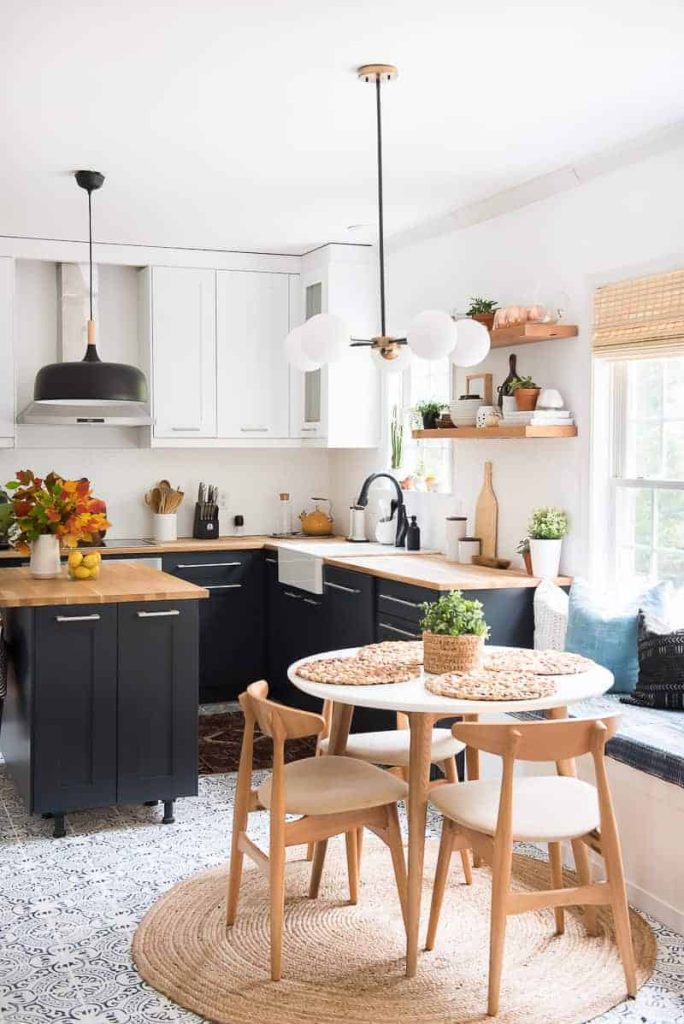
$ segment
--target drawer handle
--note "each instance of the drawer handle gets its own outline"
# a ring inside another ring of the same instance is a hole
[[[101,618],[100,614],[95,613],[95,614],[76,616],[70,616],[56,615],[56,621],[61,623],[74,622],[97,621]]]
[[[201,430],[201,426],[172,426],[171,429],[174,432],[197,432]]]
[[[315,432],[320,428],[313,426],[309,427],[302,427],[300,428],[302,432]]]
[[[290,591],[284,591],[284,596],[286,596],[290,598],[300,600],[302,599],[302,595],[297,594]]]
[[[268,432],[269,428],[264,426],[257,426],[253,427],[245,426],[240,427],[241,432],[257,432],[264,433]]]
[[[264,561],[269,564],[277,564],[277,558],[271,557],[265,557]]]
[[[210,567],[238,567],[244,564],[240,561],[234,561],[232,562],[196,563],[188,564],[182,563],[176,565],[176,569],[198,569]]]
[[[335,583],[333,582],[325,581],[323,586],[342,591],[347,593],[356,594],[362,593],[360,589],[353,588]]]
[[[181,612],[177,609],[169,609],[171,610],[149,611],[139,611],[136,613],[138,618],[159,617],[166,617],[179,616]]]
[[[414,602],[403,599],[397,598],[393,596],[380,593],[379,598],[406,606],[419,609],[421,604]]]
[[[312,605],[316,607],[320,607],[322,603],[311,598],[303,598],[304,602],[310,605]]]
[[[211,590],[232,589],[241,588],[243,583],[236,583],[234,584],[225,584],[221,585],[217,584],[203,584],[204,589]]]
[[[422,637],[419,635],[403,630],[384,622],[379,622],[379,627],[402,636],[407,637],[411,639],[418,640]]]

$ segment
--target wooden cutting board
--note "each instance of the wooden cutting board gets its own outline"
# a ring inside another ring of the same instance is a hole
[[[484,462],[484,482],[477,501],[475,515],[475,536],[481,539],[481,556],[488,558],[495,558],[497,547],[498,503],[492,485],[492,462]]]

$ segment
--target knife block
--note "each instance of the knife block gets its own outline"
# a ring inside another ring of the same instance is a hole
[[[217,505],[208,506],[209,510],[203,518],[202,512],[208,507],[202,505],[198,502],[195,506],[193,529],[193,538],[198,539],[210,539],[219,537],[219,511]]]

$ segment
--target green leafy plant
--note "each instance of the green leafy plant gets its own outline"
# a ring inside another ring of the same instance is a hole
[[[562,509],[551,506],[544,506],[533,511],[528,526],[530,539],[539,540],[560,540],[568,533],[568,520],[567,515]]]
[[[438,601],[422,603],[421,609],[424,613],[420,627],[425,631],[435,634],[455,636],[468,635],[480,636],[486,639],[489,635],[489,628],[484,618],[482,602],[475,600],[464,599],[461,591],[455,590],[441,597]]]
[[[478,297],[471,297],[469,307],[466,312],[466,316],[494,314],[499,307],[497,301]]]
[[[404,429],[400,418],[398,406],[394,404],[390,424],[391,456],[391,468],[396,469],[400,468],[402,463],[403,447],[403,435]]]
[[[509,391],[511,394],[520,389],[534,389],[539,390],[539,385],[537,385],[529,375],[524,377],[517,377],[509,384]]]
[[[441,414],[445,407],[444,403],[433,400],[424,400],[416,403],[416,411],[424,418]]]

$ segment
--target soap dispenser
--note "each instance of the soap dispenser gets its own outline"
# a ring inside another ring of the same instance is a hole
[[[417,523],[417,517],[413,514],[410,518],[410,523],[407,530],[406,546],[407,550],[414,551],[420,551],[420,529]]]

